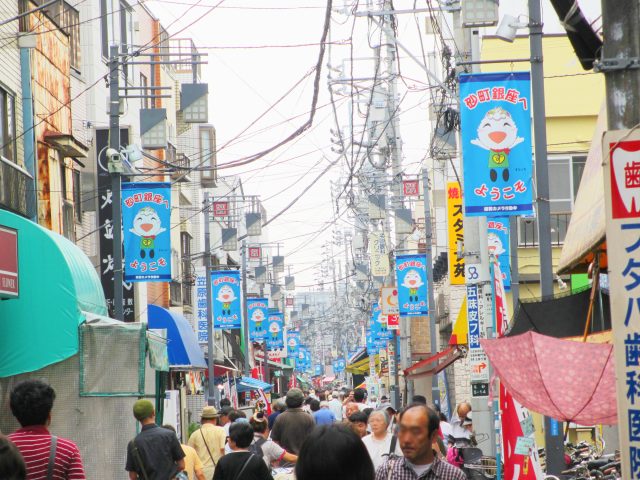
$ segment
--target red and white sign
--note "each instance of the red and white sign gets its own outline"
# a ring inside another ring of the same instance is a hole
[[[290,297],[286,298],[286,306],[289,307],[293,307],[294,305],[294,299],[293,297]]]
[[[249,259],[260,259],[261,257],[261,248],[259,247],[250,247],[248,248],[249,254]]]
[[[219,202],[213,202],[213,216],[216,217],[227,217],[229,214],[229,202],[223,202],[217,201]]]
[[[404,180],[403,183],[403,190],[404,196],[419,196],[419,180]]]
[[[640,217],[640,141],[635,141],[627,141],[613,142],[609,143],[610,153],[611,191],[612,218],[635,218]]]
[[[18,265],[18,235],[16,230],[6,227],[0,226],[0,252],[3,252],[0,256],[0,298],[16,298],[19,294]]]
[[[387,328],[390,330],[399,330],[400,326],[399,325],[399,321],[400,317],[399,314],[389,314],[391,315],[387,315]]]

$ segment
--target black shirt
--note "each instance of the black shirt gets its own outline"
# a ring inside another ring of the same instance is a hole
[[[144,478],[142,470],[133,449],[135,443],[148,480],[170,480],[178,473],[176,462],[186,457],[174,432],[154,424],[143,425],[141,432],[129,443],[127,449],[126,470],[136,472],[139,478]]]
[[[223,456],[218,463],[213,476],[213,480],[274,480],[263,459],[246,451],[238,451]],[[242,469],[245,463],[250,456],[252,456],[243,472],[241,477],[238,475]]]

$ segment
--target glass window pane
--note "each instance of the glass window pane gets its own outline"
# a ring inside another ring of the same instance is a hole
[[[569,158],[563,159],[549,159],[548,168],[550,199],[570,199],[571,195],[570,188],[571,190],[569,170]]]
[[[16,161],[15,153],[15,103],[13,95],[6,94],[6,113],[7,117],[6,124],[6,139],[3,144],[4,156],[12,161]]]
[[[574,156],[572,160],[573,176],[573,199],[575,200],[579,187],[582,176],[586,163],[587,156]]]
[[[206,168],[211,166],[211,157],[212,153],[211,144],[211,134],[209,129],[201,129],[201,151],[202,159],[201,157],[202,167]]]

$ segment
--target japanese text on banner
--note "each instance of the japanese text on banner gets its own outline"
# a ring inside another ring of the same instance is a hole
[[[234,329],[241,328],[242,322],[240,283],[240,272],[236,270],[230,270],[226,271],[217,271],[211,272],[214,329]]]
[[[465,214],[471,216],[518,215],[532,213],[532,164],[530,90],[530,72],[509,72],[502,73],[460,74],[461,131],[463,162]]]

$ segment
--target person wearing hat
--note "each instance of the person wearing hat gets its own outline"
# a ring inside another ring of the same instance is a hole
[[[129,443],[127,448],[126,469],[129,473],[130,480],[142,479],[149,480],[167,480],[172,479],[185,468],[184,453],[176,435],[172,432],[159,426],[155,422],[155,410],[153,404],[148,400],[142,399],[135,402],[133,408],[133,415],[142,425],[141,432]]]
[[[303,442],[315,427],[315,422],[312,416],[301,409],[304,398],[302,391],[296,388],[292,388],[287,393],[285,400],[287,410],[279,415],[276,420],[271,435],[272,440],[279,444],[283,449],[296,455],[298,455]]]
[[[204,406],[201,416],[201,428],[192,433],[188,441],[188,445],[195,449],[203,465],[203,471],[206,479],[211,479],[217,464],[224,453],[224,449],[227,435],[223,427],[218,426],[219,413],[214,406]]]

